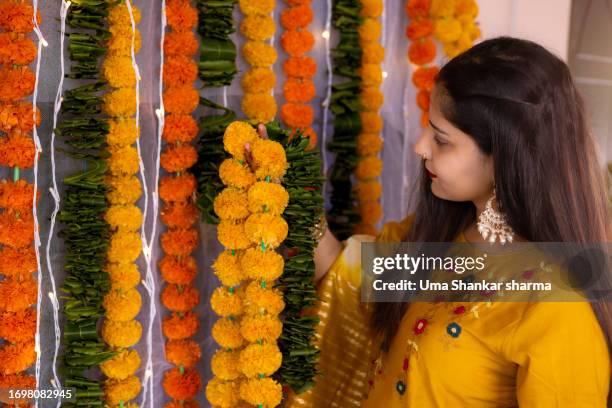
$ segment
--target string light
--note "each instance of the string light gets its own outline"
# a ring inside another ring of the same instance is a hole
[[[330,34],[329,31],[326,30],[322,32],[321,36],[325,39],[329,39],[330,38]]]

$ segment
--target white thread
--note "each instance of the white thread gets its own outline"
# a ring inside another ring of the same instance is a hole
[[[323,36],[325,41],[325,47],[326,65],[328,76],[326,92],[326,97],[322,104],[323,112],[323,116],[321,144],[322,149],[321,153],[322,157],[323,171],[323,175],[327,177],[327,131],[329,107],[331,100],[331,89],[333,81],[333,77],[330,47],[332,8],[331,0],[327,0],[326,4],[327,6],[327,13],[324,33],[329,34]],[[324,199],[326,196],[326,190],[327,182],[323,181],[322,192]]]
[[[61,329],[59,323],[59,304],[57,300],[57,293],[52,263],[50,253],[50,248],[54,230],[57,214],[60,208],[60,196],[57,188],[55,154],[55,134],[54,129],[56,128],[58,116],[61,106],[63,100],[62,95],[63,82],[65,73],[64,66],[64,49],[65,27],[66,17],[71,3],[62,0],[60,11],[60,80],[58,86],[54,103],[53,128],[51,134],[50,151],[52,178],[52,186],[49,190],[54,200],[54,209],[51,218],[50,228],[46,246],[46,259],[52,291],[48,293],[52,304],[55,340],[55,345],[52,366],[53,377],[51,381],[55,389],[60,390],[62,385],[57,373],[57,359],[59,352],[61,337]],[[61,407],[61,400],[57,400],[57,408]]]
[[[225,86],[223,88],[223,104],[226,108],[228,104],[228,96],[227,94],[228,88],[229,87]]]

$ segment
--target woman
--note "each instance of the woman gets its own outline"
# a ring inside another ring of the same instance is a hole
[[[321,376],[312,390],[300,396],[291,395],[285,406],[392,407],[609,407],[611,313],[606,302],[460,303],[384,303],[364,304],[360,302],[360,242],[375,240],[365,235],[352,236],[343,246],[327,231],[316,252],[318,289],[321,300],[316,309],[322,320],[318,332]],[[504,37],[484,41],[447,63],[439,72],[431,99],[430,124],[413,148],[424,161],[416,212],[400,223],[387,223],[376,241],[449,242],[486,242],[477,225],[493,226],[491,216],[503,221],[500,235],[512,241],[606,243],[607,208],[602,173],[598,163],[595,143],[586,123],[583,103],[575,87],[566,64],[539,45],[522,40]]]

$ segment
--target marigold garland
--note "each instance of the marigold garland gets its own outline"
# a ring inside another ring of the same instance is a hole
[[[276,80],[275,76],[271,68],[276,60],[276,52],[265,42],[273,37],[276,29],[274,21],[270,14],[274,9],[274,3],[269,0],[239,1],[240,8],[245,17],[240,25],[240,31],[247,40],[243,48],[243,54],[245,59],[252,67],[251,71],[247,71],[242,80],[244,94],[241,106],[244,113],[249,120],[254,123],[267,123],[274,119],[277,109],[276,101],[270,92],[274,87]]]
[[[288,225],[281,215],[288,203],[288,194],[281,185],[272,181],[282,179],[288,167],[284,148],[278,142],[260,139],[252,126],[244,122],[234,122],[226,128],[223,140],[225,151],[233,156],[225,160],[224,164],[233,168],[232,172],[241,176],[219,174],[226,187],[215,198],[215,210],[221,221],[218,226],[218,239],[227,249],[217,256],[212,268],[223,284],[214,291],[210,300],[212,310],[221,317],[213,326],[212,335],[221,348],[214,356],[211,362],[214,377],[207,383],[206,396],[211,404],[225,406],[231,403],[239,404],[239,399],[226,393],[239,391],[241,399],[251,404],[266,406],[271,401],[280,401],[282,394],[280,384],[265,376],[270,376],[280,368],[283,356],[275,342],[283,330],[278,315],[284,306],[282,295],[272,289],[275,281],[283,272],[283,257],[274,251],[287,236]],[[249,376],[269,380],[273,385],[263,393],[254,391],[254,387],[243,387]],[[244,163],[245,145],[250,147],[250,163]],[[223,164],[219,171],[223,173]]]
[[[287,78],[283,88],[283,93],[287,103],[281,107],[281,121],[294,132],[300,129],[310,140],[309,149],[314,149],[317,144],[317,134],[312,128],[315,113],[309,103],[315,97],[316,91],[312,78],[317,70],[316,62],[305,54],[312,50],[314,43],[314,36],[307,29],[313,19],[313,12],[309,2],[302,4],[286,1],[289,7],[282,11],[280,19],[284,31],[281,37],[281,45],[288,56],[283,66]]]
[[[27,66],[37,58],[37,49],[29,34],[33,29],[34,9],[29,1],[0,0],[0,88],[0,133],[0,162],[0,166],[12,167],[13,181],[0,179],[0,344],[0,389],[35,389],[36,383],[35,378],[24,374],[36,361],[35,338],[37,323],[37,312],[33,306],[37,303],[38,287],[33,275],[38,268],[36,255],[33,244],[35,236],[33,211],[34,185],[20,178],[20,170],[33,167],[36,153],[34,143],[30,135],[34,125],[40,124],[40,116],[31,103],[21,99],[33,94],[36,76]],[[16,400],[11,403],[16,406],[26,406],[27,401]]]
[[[167,52],[163,74],[163,98],[165,109],[168,114],[165,119],[163,138],[165,145],[160,158],[160,165],[168,173],[161,178],[159,188],[161,198],[165,203],[161,213],[161,219],[168,229],[161,236],[161,246],[165,254],[159,263],[162,278],[166,283],[161,292],[161,303],[172,313],[164,319],[162,326],[163,333],[167,340],[165,347],[166,359],[176,367],[164,372],[163,389],[172,400],[167,405],[177,404],[193,399],[201,388],[201,377],[195,367],[201,356],[200,349],[191,338],[198,329],[198,316],[191,311],[199,304],[199,292],[191,285],[197,274],[197,264],[191,253],[198,245],[198,233],[194,225],[199,217],[195,203],[196,180],[189,170],[196,162],[198,157],[196,149],[190,144],[198,133],[198,126],[192,115],[200,101],[199,91],[194,88],[194,82],[198,76],[198,65],[193,58],[199,49],[195,48],[193,30],[197,27],[198,11],[189,0],[167,0],[166,13],[170,30],[165,38],[164,47]]]

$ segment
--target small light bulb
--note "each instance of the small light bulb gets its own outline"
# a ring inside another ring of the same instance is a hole
[[[329,31],[325,30],[326,31],[323,31],[321,35],[324,39],[328,39],[330,38],[330,34]]]
[[[383,79],[388,77],[388,73],[385,71],[383,71],[382,74]]]
[[[42,39],[42,44],[44,47],[48,47],[48,42],[44,39]]]

